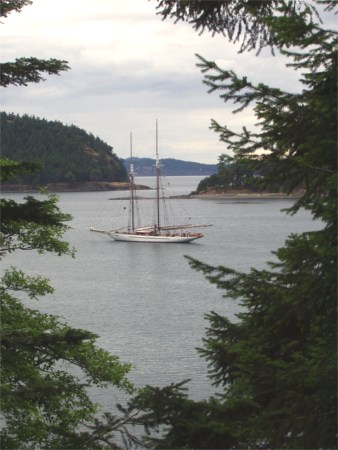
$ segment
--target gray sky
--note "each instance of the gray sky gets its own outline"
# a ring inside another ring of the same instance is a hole
[[[225,105],[216,93],[207,95],[207,88],[202,82],[202,75],[197,67],[195,53],[219,63],[223,68],[235,70],[240,75],[246,75],[253,81],[262,81],[287,90],[297,89],[297,74],[285,68],[283,58],[272,56],[268,51],[257,57],[253,53],[238,55],[236,46],[227,42],[225,38],[208,34],[199,35],[186,24],[174,24],[170,21],[163,22],[156,12],[156,0],[33,0],[33,5],[25,7],[21,13],[12,13],[0,26],[0,48],[2,61],[11,61],[18,57],[58,58],[68,60],[71,70],[59,76],[49,76],[45,82],[25,87],[8,87],[2,90],[2,110],[60,121],[65,124],[73,124],[99,137],[113,147],[116,154],[123,159],[129,156],[129,132],[133,132],[134,156],[153,157],[155,149],[155,118],[159,120],[159,140],[160,156],[207,163],[217,163],[218,156],[227,150],[213,131],[209,130],[211,117],[237,130],[244,125],[251,129],[254,125],[254,118],[250,111],[234,115],[229,105]]]

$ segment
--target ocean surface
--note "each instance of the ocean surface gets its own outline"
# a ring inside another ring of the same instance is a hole
[[[99,335],[98,345],[134,365],[129,377],[138,387],[148,384],[162,386],[190,378],[189,393],[195,399],[205,398],[214,392],[207,374],[207,363],[199,357],[195,347],[201,346],[208,324],[203,315],[213,310],[234,320],[241,307],[236,300],[222,298],[223,293],[205,279],[203,275],[190,268],[185,254],[211,265],[223,265],[242,271],[266,267],[266,262],[276,259],[271,252],[282,246],[290,233],[319,229],[322,224],[313,221],[305,210],[292,217],[280,210],[292,206],[292,200],[227,200],[171,199],[166,202],[170,210],[175,211],[177,221],[214,225],[204,229],[205,237],[190,244],[150,244],[115,242],[106,236],[90,232],[91,226],[101,229],[126,226],[128,218],[128,192],[59,193],[61,211],[73,215],[72,228],[65,237],[77,251],[75,260],[68,256],[40,255],[34,252],[17,252],[2,260],[2,271],[12,264],[31,275],[47,276],[55,290],[55,294],[41,298],[39,302],[27,301],[28,306],[62,317],[71,326],[89,330]],[[201,177],[169,177],[163,181],[167,195],[187,194],[196,189]],[[93,390],[94,399],[103,403],[103,409],[111,410],[116,400],[120,400],[119,392]],[[154,191],[138,191],[139,215],[153,204]],[[154,178],[138,178],[137,183],[154,186]],[[2,194],[19,201],[23,194]],[[151,213],[146,212],[150,221]]]

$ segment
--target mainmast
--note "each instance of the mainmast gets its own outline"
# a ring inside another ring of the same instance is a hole
[[[135,227],[134,215],[134,205],[135,195],[134,197],[135,192],[134,175],[133,152],[132,154],[132,133],[130,133],[130,172],[129,174],[130,186],[131,216],[131,231],[134,231]]]
[[[158,151],[158,123],[156,118],[156,182],[157,202],[157,224],[158,232],[160,229],[160,163]]]

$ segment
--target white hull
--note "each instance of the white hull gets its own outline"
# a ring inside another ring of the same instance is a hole
[[[204,236],[200,233],[192,233],[184,235],[144,235],[122,232],[118,232],[110,231],[109,236],[116,241],[134,242],[153,243],[188,243],[200,238]]]

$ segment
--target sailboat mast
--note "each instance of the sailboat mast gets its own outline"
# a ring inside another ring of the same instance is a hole
[[[160,229],[160,163],[158,151],[158,123],[156,118],[156,182],[157,202],[157,225],[159,231]]]
[[[134,166],[133,162],[132,143],[132,133],[130,133],[130,171],[129,175],[130,183],[130,191],[131,211],[131,229],[133,232],[135,228],[134,217],[135,213],[134,212],[134,206],[135,198],[134,194],[135,190],[134,179]]]

